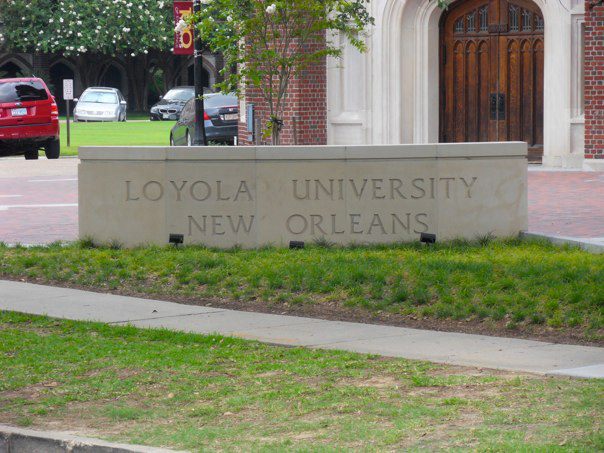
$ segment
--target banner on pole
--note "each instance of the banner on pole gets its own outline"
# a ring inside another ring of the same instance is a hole
[[[179,32],[175,30],[174,49],[173,53],[176,55],[194,55],[194,50],[193,31],[188,27]],[[174,26],[175,28],[182,18],[183,19],[192,14],[193,10],[193,1],[175,1],[173,5],[174,17]]]

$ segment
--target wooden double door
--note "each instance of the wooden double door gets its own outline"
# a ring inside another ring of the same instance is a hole
[[[543,91],[544,21],[539,9],[531,0],[461,0],[454,3],[441,19],[440,118],[440,138],[442,142],[509,141],[525,141],[529,144],[530,156],[538,158],[542,154],[543,134]]]

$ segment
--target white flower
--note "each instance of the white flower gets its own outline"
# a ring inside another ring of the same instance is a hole
[[[188,28],[188,24],[182,19],[180,19],[175,28],[175,32],[177,33],[181,33],[186,29]]]
[[[125,27],[121,30],[125,33],[131,32],[130,31],[131,29],[126,27]]]
[[[211,0],[201,0],[200,3],[204,5],[208,5],[213,1]]]
[[[228,15],[226,19],[228,22],[232,22],[233,20],[233,19],[230,15],[229,16]]]
[[[269,14],[273,14],[275,13],[277,8],[275,4],[273,3],[266,8],[266,12]]]

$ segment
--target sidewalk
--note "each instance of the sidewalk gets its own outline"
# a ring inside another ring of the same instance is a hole
[[[0,309],[85,321],[98,321],[115,324],[129,324],[144,328],[162,328],[203,334],[214,333],[282,345],[344,350],[457,365],[509,370],[523,372],[593,378],[604,378],[604,348],[557,344],[528,340],[422,330],[406,328],[237,311],[208,307],[203,307],[167,302],[0,280]]]

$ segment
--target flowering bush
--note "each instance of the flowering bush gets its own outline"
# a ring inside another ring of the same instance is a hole
[[[100,53],[110,55],[123,55],[134,56],[147,53],[151,50],[168,51],[172,47],[173,37],[172,12],[172,2],[165,0],[63,0],[56,1],[44,0],[0,0],[0,22],[4,23],[3,37],[11,49],[30,52],[61,53],[68,56],[89,53]]]
[[[340,57],[342,52],[338,35],[347,39],[353,46],[362,51],[365,47],[363,32],[374,21],[366,9],[366,0],[205,0],[203,10],[200,14],[189,16],[188,21],[196,26],[203,40],[212,51],[222,53],[225,59],[224,82],[216,85],[224,91],[238,91],[247,84],[259,87],[269,108],[270,119],[265,129],[272,135],[273,144],[278,144],[288,86],[292,76],[313,64],[323,61],[326,56]],[[324,46],[311,46],[318,40],[324,40]],[[235,67],[239,69],[235,72],[228,71]]]

